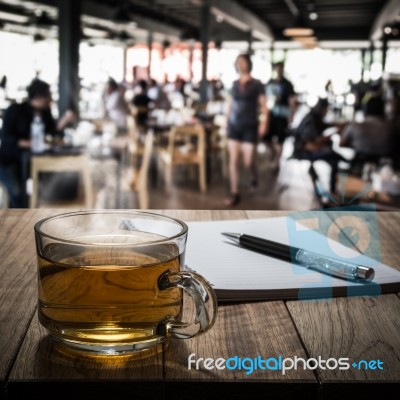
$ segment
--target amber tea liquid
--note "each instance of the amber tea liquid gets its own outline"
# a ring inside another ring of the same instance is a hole
[[[158,279],[166,270],[180,271],[181,258],[175,245],[169,244],[150,245],[135,249],[118,246],[84,246],[64,244],[50,244],[43,250],[43,256],[39,256],[39,299],[38,310],[40,322],[55,336],[88,349],[115,344],[115,346],[125,345],[135,347],[135,343],[141,344],[136,350],[145,349],[161,342],[164,338],[156,333],[159,324],[169,318],[179,319],[182,307],[182,293],[180,289],[171,289],[164,291],[158,290]],[[93,243],[98,239],[94,238]]]

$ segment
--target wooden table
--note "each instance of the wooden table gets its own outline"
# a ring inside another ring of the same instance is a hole
[[[346,179],[346,192],[345,199],[348,203],[357,196],[362,193],[364,194],[357,199],[356,203],[360,205],[360,206],[373,203],[377,211],[396,211],[400,210],[400,197],[396,197],[384,192],[376,192],[365,182],[361,178],[354,176],[349,175]]]
[[[377,297],[354,297],[315,301],[267,301],[243,304],[221,305],[216,324],[210,332],[198,338],[185,341],[172,340],[164,353],[154,354],[145,359],[133,360],[126,359],[94,361],[58,351],[38,322],[36,312],[37,282],[33,224],[40,219],[61,212],[52,210],[7,210],[0,213],[0,398],[13,399],[28,399],[37,394],[42,399],[91,399],[97,398],[152,399],[243,398],[270,399],[292,397],[298,399],[352,399],[398,398],[400,379],[400,294],[388,294]],[[243,371],[216,370],[188,371],[187,359],[192,352],[198,357],[227,358],[234,355],[245,357],[308,357],[364,359],[381,359],[384,363],[384,370],[359,371],[352,369],[346,371],[334,370],[291,370],[284,377],[280,371],[257,371],[247,377]],[[400,267],[398,252],[400,228],[400,213],[381,213],[379,217],[381,245],[384,263]],[[278,212],[212,211],[168,211],[164,213],[186,221],[199,220],[254,218],[283,215]]]

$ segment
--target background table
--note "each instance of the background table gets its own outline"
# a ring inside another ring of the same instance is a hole
[[[347,178],[346,187],[346,192],[345,201],[349,202],[356,196],[360,193],[365,193],[355,203],[361,205],[367,205],[373,203],[378,211],[400,211],[400,196],[394,196],[387,193],[381,192],[375,192],[371,187],[369,191],[368,188],[369,184],[363,181],[361,178],[349,175]]]
[[[267,399],[292,397],[298,399],[355,399],[398,398],[400,379],[400,294],[389,294],[376,297],[361,297],[339,298],[316,301],[267,301],[241,304],[221,305],[215,327],[206,335],[186,341],[172,340],[164,352],[139,360],[122,359],[97,361],[75,357],[71,354],[57,352],[55,346],[38,322],[36,312],[37,282],[33,226],[35,222],[46,216],[57,214],[61,210],[7,210],[0,213],[0,398],[15,399],[26,399],[38,394],[40,399],[116,398],[133,399],[174,399],[221,398],[221,391],[225,399],[248,398]],[[284,376],[278,371],[257,371],[247,377],[242,371],[188,371],[187,360],[190,353],[196,353],[197,357],[227,358],[234,355],[245,357],[278,357],[348,357],[352,359],[381,359],[384,363],[384,371],[333,370],[290,371]],[[380,233],[383,261],[398,268],[400,264],[399,253],[400,213],[381,213],[379,217]],[[164,214],[188,221],[195,220],[233,219],[281,216],[283,212],[207,211],[168,211]]]

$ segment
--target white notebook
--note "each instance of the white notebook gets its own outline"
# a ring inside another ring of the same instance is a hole
[[[359,283],[333,277],[310,269],[254,252],[234,244],[222,235],[222,232],[242,233],[259,237],[294,246],[293,239],[289,240],[287,217],[228,221],[190,222],[185,264],[187,269],[197,272],[209,281],[215,290],[219,301],[247,301],[267,299],[305,299],[324,298],[336,296],[378,295],[384,293],[400,291],[400,272],[371,258],[362,255],[353,249],[327,238],[317,231],[307,232],[309,239],[306,244],[302,243],[302,248],[332,257],[332,254],[339,254],[350,261],[356,259],[358,263],[375,268],[375,277],[371,283]],[[297,223],[296,227],[299,231],[309,229]],[[328,252],[320,243],[327,243]]]

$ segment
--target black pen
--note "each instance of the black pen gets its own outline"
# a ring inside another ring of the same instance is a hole
[[[264,239],[244,234],[228,233],[221,233],[235,243],[251,250],[259,252],[269,256],[289,262],[324,273],[341,278],[344,278],[357,281],[357,280],[372,281],[374,277],[375,273],[373,268],[363,266],[351,263],[319,254],[310,251]]]

